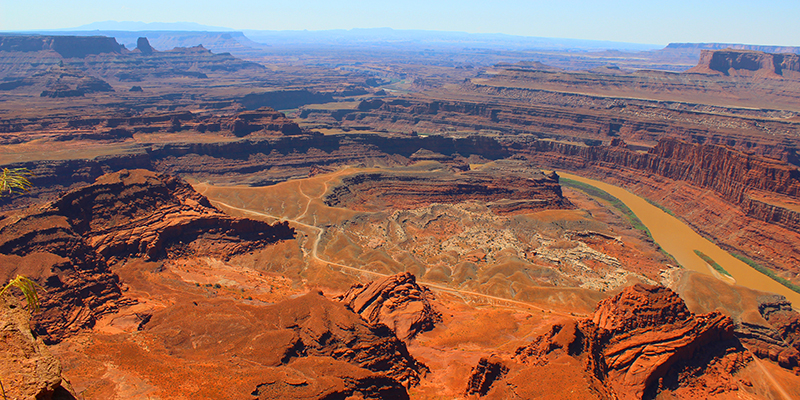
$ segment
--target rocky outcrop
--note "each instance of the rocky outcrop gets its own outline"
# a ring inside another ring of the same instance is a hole
[[[727,49],[725,50],[702,50],[698,65],[685,72],[690,73],[720,74],[728,76],[737,76],[779,79],[783,78],[800,79],[800,55],[792,53],[780,54],[767,53],[758,51],[736,50]]]
[[[122,300],[119,279],[110,271],[109,264],[121,259],[140,257],[151,260],[188,255],[206,255],[223,259],[293,237],[295,231],[284,222],[273,225],[258,221],[231,217],[219,211],[181,179],[142,170],[125,170],[101,177],[94,184],[68,192],[55,201],[32,209],[20,217],[0,221],[0,260],[11,267],[2,271],[0,277],[6,280],[18,274],[29,276],[48,289],[48,295],[43,298],[43,311],[35,316],[36,333],[50,343],[93,325],[98,316],[116,310]]]
[[[539,171],[510,162],[501,164],[497,167],[487,167],[480,170],[457,173],[444,172],[440,170],[422,171],[410,169],[406,171],[365,173],[353,175],[343,179],[341,184],[333,188],[324,200],[327,205],[345,207],[358,210],[369,210],[387,207],[398,209],[415,209],[435,203],[452,204],[472,200],[488,203],[489,208],[499,214],[516,214],[549,209],[566,209],[574,207],[562,194],[557,177],[546,176]]]
[[[507,363],[509,370],[507,377],[496,382],[487,394],[502,393],[505,379],[512,381],[523,371],[535,368],[546,372],[557,359],[560,366],[567,357],[579,361],[586,381],[596,386],[595,392],[602,398],[639,399],[655,395],[663,390],[680,390],[694,381],[688,376],[703,376],[703,385],[691,389],[695,395],[707,395],[737,390],[736,379],[733,374],[747,362],[743,349],[733,334],[733,320],[717,312],[701,315],[691,314],[677,294],[666,288],[637,284],[612,297],[600,302],[591,319],[561,323],[552,326],[550,331],[534,339],[529,345],[519,348],[512,360]]]
[[[63,97],[77,97],[99,92],[114,92],[113,87],[101,79],[89,76],[81,77],[77,79],[71,84],[65,80],[62,77],[50,85],[47,90],[42,91],[40,97],[62,98]]]
[[[688,319],[691,314],[682,299],[667,287],[638,285],[619,294],[612,299],[600,302],[592,318],[594,324],[614,335],[622,334],[640,328],[656,327],[673,324]]]
[[[201,301],[176,304],[168,309],[156,313],[143,329],[141,334],[163,338],[169,353],[173,356],[189,360],[198,359],[220,361],[235,359],[270,368],[261,377],[264,382],[253,388],[253,395],[259,398],[343,398],[357,394],[367,398],[409,398],[406,389],[416,385],[427,369],[410,355],[404,343],[384,324],[372,325],[340,303],[328,299],[319,292],[312,292],[301,296],[272,305],[257,307],[214,303]]]
[[[493,356],[481,358],[477,365],[471,369],[469,380],[465,394],[468,396],[474,395],[481,396],[485,396],[495,381],[502,378],[509,370],[504,361],[499,357],[492,355]]]
[[[797,370],[800,365],[800,314],[792,308],[791,304],[785,297],[778,295],[771,295],[759,298],[759,311],[761,315],[767,322],[767,326],[743,322],[737,326],[736,334],[742,341],[756,356],[774,361],[784,368]]]
[[[66,66],[62,64],[49,67],[46,71],[36,73],[21,80],[24,85],[44,88],[39,97],[61,98],[64,97],[80,97],[88,94],[104,92],[114,92],[113,87],[103,80],[94,76],[88,75],[77,69]]]
[[[138,50],[141,54],[145,55],[149,55],[153,54],[155,50],[152,48],[147,38],[145,37],[139,37],[137,40],[136,50]]]
[[[612,298],[602,301],[592,319],[602,331],[609,332],[613,335],[603,349],[603,355],[607,368],[607,382],[623,398],[642,398],[648,389],[653,390],[652,385],[665,376],[675,365],[679,370],[681,365],[696,363],[706,357],[725,356],[729,347],[736,351],[737,342],[733,335],[734,321],[718,312],[697,316],[689,313],[681,299],[669,289],[636,285]],[[707,349],[717,349],[718,354],[703,354]],[[639,304],[643,309],[639,314]]]
[[[33,52],[46,50],[50,50],[54,51],[65,58],[81,58],[91,55],[110,53],[122,53],[125,46],[119,45],[113,37],[95,36],[34,36],[14,35],[12,36],[0,36],[0,51],[15,52]]]
[[[60,363],[55,359],[41,339],[34,336],[31,330],[28,316],[26,311],[19,307],[15,299],[0,298],[0,379],[4,388],[3,398],[16,399],[31,399],[44,400],[59,399],[63,400],[76,399],[69,388],[69,384],[62,376]]]
[[[254,110],[263,107],[268,107],[276,109],[287,109],[296,108],[306,104],[319,103],[327,103],[333,101],[333,96],[329,93],[324,93],[312,92],[308,90],[279,90],[260,93],[252,93],[245,96],[239,101],[242,105],[249,110]]]
[[[254,220],[230,217],[213,207],[206,198],[196,192],[184,181],[179,178],[141,170],[123,171],[102,176],[93,185],[68,193],[50,206],[54,213],[65,216],[74,231],[84,237],[89,245],[104,258],[142,257],[153,260],[187,253],[213,256],[224,259],[280,240],[292,238],[295,231],[285,222],[272,225]]]
[[[441,321],[441,314],[435,310],[431,302],[434,300],[434,295],[429,289],[416,283],[416,277],[408,272],[393,275],[363,284],[355,284],[346,292],[336,298],[348,308],[360,315],[369,323],[386,325],[402,340],[408,340],[413,338],[419,333],[433,329],[436,323]]]
[[[240,137],[246,136],[256,132],[267,131],[264,133],[277,132],[289,135],[295,134],[302,134],[303,130],[295,122],[288,118],[282,113],[277,112],[265,106],[254,111],[248,111],[237,114],[226,126],[235,136]]]

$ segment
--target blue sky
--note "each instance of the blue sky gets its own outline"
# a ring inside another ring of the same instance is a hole
[[[416,29],[478,33],[501,33],[528,36],[604,40],[654,44],[666,44],[670,42],[717,42],[800,46],[800,0],[762,2],[730,0],[657,1],[497,0],[394,1],[374,0],[240,0],[137,0],[133,1],[93,0],[0,0],[0,31],[71,28],[99,21],[189,22],[240,29],[285,30],[316,30],[388,27],[396,29]]]

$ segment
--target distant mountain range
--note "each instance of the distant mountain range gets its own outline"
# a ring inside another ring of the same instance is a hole
[[[681,56],[686,57],[690,63],[696,62],[702,49],[724,49],[755,50],[773,53],[800,53],[800,47],[789,47],[712,43],[673,43],[666,46],[620,42],[557,38],[531,37],[502,34],[478,34],[459,32],[413,30],[398,30],[387,28],[311,31],[236,30],[225,27],[209,26],[191,22],[157,23],[102,21],[64,30],[48,30],[11,33],[17,34],[73,35],[82,36],[111,36],[128,49],[135,48],[138,37],[147,37],[154,48],[163,51],[178,47],[190,47],[201,45],[215,53],[228,52],[241,57],[246,57],[267,49],[299,51],[317,49],[379,49],[384,50],[465,52],[476,53],[496,51],[525,52],[565,52],[569,53],[615,51],[628,53],[643,52],[651,53],[655,51],[671,57]]]
[[[592,40],[532,37],[498,34],[479,34],[456,32],[413,30],[398,30],[387,28],[353,29],[347,30],[302,31],[236,30],[232,28],[208,26],[190,22],[158,23],[103,21],[80,26],[75,28],[29,32],[34,33],[82,35],[106,35],[115,37],[122,44],[129,48],[137,41],[129,38],[135,34],[148,37],[155,48],[159,48],[160,42],[156,35],[163,37],[167,32],[179,32],[182,37],[180,46],[184,47],[202,44],[209,49],[208,34],[226,32],[231,34],[241,45],[247,47],[280,46],[339,47],[367,47],[371,46],[405,48],[484,48],[494,50],[596,51],[601,50],[615,50],[632,52],[658,49],[662,47],[658,45]],[[199,42],[191,37],[197,37],[197,31],[206,34],[199,36],[206,42]],[[173,45],[174,40],[167,45]]]
[[[159,22],[149,23],[129,21],[102,21],[80,26],[75,28],[61,29],[61,31],[88,31],[92,30],[109,31],[235,31],[235,29],[211,26],[190,22],[185,22],[165,23]]]
[[[696,51],[699,53],[700,50],[716,50],[729,49],[738,50],[759,51],[769,53],[791,53],[800,54],[800,47],[790,46],[779,46],[757,45],[722,43],[671,43],[664,49],[671,50],[681,50]]]

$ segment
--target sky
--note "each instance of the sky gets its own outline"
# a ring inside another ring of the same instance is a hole
[[[316,30],[389,27],[395,29],[410,29],[480,33],[500,33],[524,36],[614,41],[663,45],[673,42],[714,42],[793,46],[800,46],[800,1],[679,0],[661,1],[493,0],[417,0],[405,1],[368,0],[144,0],[126,1],[104,0],[0,0],[0,31],[65,29],[102,21],[175,22],[191,22],[240,30]]]

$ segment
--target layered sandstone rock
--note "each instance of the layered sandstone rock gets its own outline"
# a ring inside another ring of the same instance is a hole
[[[114,38],[101,36],[29,36],[14,35],[10,36],[0,36],[0,51],[11,52],[34,52],[46,50],[51,50],[56,52],[63,57],[68,58],[74,57],[81,58],[91,55],[107,53],[123,53],[124,46],[118,44]]]
[[[47,296],[43,296],[43,311],[35,316],[36,332],[48,342],[55,342],[84,328],[91,327],[99,315],[116,310],[122,300],[119,278],[110,271],[109,263],[132,257],[140,257],[152,260],[185,255],[207,255],[223,259],[293,237],[294,230],[285,223],[269,224],[258,221],[231,217],[219,211],[181,179],[142,170],[126,170],[100,177],[96,183],[64,194],[56,201],[30,210],[18,218],[7,218],[0,223],[0,260],[11,267],[4,270],[0,277],[6,280],[18,274],[26,275],[48,288]]]
[[[436,169],[426,171],[409,169],[408,171],[363,173],[344,178],[340,185],[334,187],[324,200],[327,205],[345,207],[360,210],[369,210],[388,207],[399,209],[411,209],[423,207],[435,203],[451,204],[472,200],[485,202],[494,211],[499,214],[515,214],[550,209],[568,209],[574,206],[562,195],[557,176],[546,176],[541,171],[525,167],[522,163],[508,162],[479,170],[460,173],[446,172]]]
[[[759,311],[761,315],[767,322],[767,326],[749,323],[742,323],[737,327],[736,334],[755,355],[761,358],[768,358],[776,362],[781,366],[788,369],[797,369],[800,365],[800,314],[792,308],[791,304],[785,297],[778,295],[772,295],[759,298]]]
[[[51,354],[47,347],[40,338],[35,337],[32,333],[27,312],[21,308],[15,299],[0,299],[0,377],[4,390],[3,396],[10,399],[32,399],[43,400],[60,399],[64,400],[75,399],[67,383],[61,375],[61,365]]]
[[[591,392],[600,398],[639,399],[667,390],[701,396],[737,390],[736,379],[732,374],[742,367],[747,359],[733,333],[733,320],[717,312],[701,315],[691,314],[677,294],[666,288],[637,284],[612,297],[600,302],[591,319],[556,324],[546,333],[536,338],[528,345],[517,349],[514,359],[506,362],[509,369],[507,376],[494,382],[491,389],[484,392],[487,396],[499,398],[508,393],[507,386],[520,381],[522,374],[536,372],[556,375],[561,365],[578,365]],[[516,396],[526,397],[516,388]],[[555,397],[560,388],[553,388]]]
[[[724,49],[726,50],[701,50],[699,64],[688,70],[688,73],[722,74],[728,76],[740,76],[778,79],[785,78],[796,79],[800,78],[800,55],[792,53],[778,54],[767,53],[758,51],[738,50]]]
[[[253,395],[260,399],[293,398],[345,398],[356,394],[366,398],[408,398],[407,388],[416,385],[427,369],[410,355],[404,343],[385,325],[372,325],[340,303],[328,299],[319,292],[312,292],[302,296],[272,305],[256,307],[219,302],[198,301],[176,304],[169,308],[155,313],[142,330],[142,334],[162,338],[170,355],[190,362],[200,360],[225,363],[232,359],[245,361],[248,365],[261,366],[258,378],[262,383],[253,388]]]
[[[244,112],[237,114],[227,127],[235,136],[242,137],[259,131],[276,132],[280,132],[284,134],[301,134],[302,130],[296,123],[289,119],[283,114],[279,113],[268,107],[262,107],[257,110]]]
[[[433,329],[435,324],[441,321],[441,314],[436,311],[431,303],[434,299],[433,293],[427,288],[416,283],[416,277],[408,272],[397,274],[363,284],[355,284],[348,291],[337,298],[348,308],[361,315],[364,319],[372,324],[383,324],[387,326],[402,340],[411,339],[421,332]]]
[[[636,285],[632,289],[624,291],[611,299],[599,302],[591,321],[600,328],[609,331],[612,335],[623,334],[639,328],[656,327],[676,323],[689,318],[691,314],[682,299],[668,288],[657,286]]]
[[[688,182],[697,187],[712,189],[724,199],[739,207],[747,215],[765,222],[774,223],[800,233],[800,214],[790,206],[781,206],[784,202],[796,203],[800,197],[800,170],[787,163],[735,150],[726,146],[690,143],[671,138],[664,138],[646,153],[618,146],[589,146],[540,140],[526,140],[510,141],[509,145],[523,150],[535,162],[573,170],[582,170],[598,167],[610,169],[625,168],[674,180]],[[766,203],[760,197],[776,197],[775,205]]]
[[[659,380],[666,377],[674,365],[680,370],[681,365],[697,363],[705,357],[726,357],[729,348],[736,352],[737,343],[733,335],[733,320],[718,312],[695,316],[686,311],[685,305],[678,295],[668,289],[636,285],[625,292],[601,302],[593,318],[601,329],[613,334],[602,351],[607,367],[607,382],[622,398],[642,398],[647,390],[658,390],[652,386]],[[702,354],[709,349],[715,349],[718,354]],[[736,354],[732,357],[744,358],[743,354]],[[639,304],[644,306],[640,313],[638,309]],[[642,302],[637,305],[634,299],[638,299]],[[728,390],[727,384],[721,390]]]

